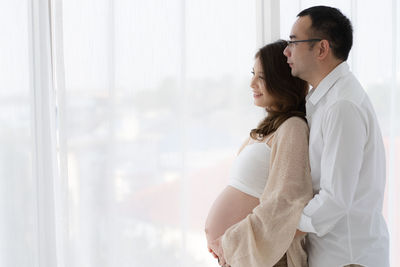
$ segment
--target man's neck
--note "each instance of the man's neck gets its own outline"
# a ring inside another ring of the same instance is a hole
[[[313,88],[317,88],[321,81],[330,73],[340,64],[344,61],[341,60],[335,60],[328,62],[324,62],[324,63],[319,65],[315,74],[312,79],[310,79],[309,83]]]

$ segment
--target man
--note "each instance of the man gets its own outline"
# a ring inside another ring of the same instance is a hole
[[[352,45],[352,27],[350,22],[338,9],[324,6],[316,6],[304,10],[298,14],[298,19],[293,25],[287,47],[284,52],[293,75],[307,81],[312,87],[307,97],[306,109],[310,133],[309,148],[311,171],[313,183],[314,197],[303,210],[298,230],[308,233],[307,247],[309,267],[363,266],[374,267],[389,267],[389,238],[386,224],[382,215],[385,181],[385,156],[382,138],[375,113],[369,99],[359,82],[350,71],[346,61]]]

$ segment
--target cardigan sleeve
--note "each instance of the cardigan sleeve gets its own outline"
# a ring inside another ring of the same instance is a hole
[[[312,186],[308,153],[308,140],[309,130],[306,122],[296,117],[290,117],[275,132],[272,145],[269,176],[258,206],[243,220],[227,229],[222,238],[222,246],[225,258],[228,264],[235,267],[262,266],[273,266],[288,250],[294,238],[303,208],[312,197]]]

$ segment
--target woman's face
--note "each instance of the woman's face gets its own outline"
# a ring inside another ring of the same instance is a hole
[[[274,101],[273,97],[267,92],[266,87],[266,83],[265,78],[262,67],[261,62],[259,58],[258,57],[255,61],[253,71],[253,77],[251,81],[250,87],[252,88],[254,100],[254,104],[257,106],[270,109],[273,109]]]

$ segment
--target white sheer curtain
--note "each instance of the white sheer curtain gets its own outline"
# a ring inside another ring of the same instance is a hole
[[[28,1],[16,1],[12,3],[0,1],[0,23],[2,30],[1,36],[0,63],[0,119],[1,123],[0,134],[0,244],[0,266],[11,266],[15,265],[28,266],[32,261],[36,261],[36,253],[34,249],[37,239],[36,217],[37,211],[35,203],[36,193],[33,189],[35,185],[34,176],[32,169],[32,164],[34,156],[34,146],[32,126],[33,121],[31,94],[32,89],[31,78],[29,31],[28,16]],[[23,258],[18,256],[25,252]],[[5,27],[5,25],[13,25],[13,27]]]
[[[53,185],[57,178],[56,157],[55,106],[51,66],[51,49],[49,17],[49,5],[44,1],[18,1],[0,1],[0,24],[1,28],[0,43],[0,119],[1,123],[0,138],[0,212],[1,216],[0,225],[0,266],[56,266],[54,196]]]
[[[64,220],[64,256],[65,266],[214,266],[216,262],[207,251],[203,228],[208,209],[226,180],[230,163],[239,145],[258,120],[259,110],[253,107],[248,83],[256,45],[255,6],[241,1],[148,1],[70,0],[55,3],[54,30],[54,47],[58,51],[56,69],[60,120],[60,166],[66,183],[65,196],[60,202],[65,209],[60,215]]]
[[[299,10],[315,3],[311,1],[219,1],[152,0],[148,1],[108,0],[0,0],[0,102],[0,191],[0,266],[58,267],[105,266],[217,266],[207,251],[203,231],[203,225],[209,206],[225,184],[230,164],[240,144],[262,115],[261,111],[253,106],[249,87],[250,71],[257,46],[277,37],[287,38],[292,23]],[[399,213],[393,206],[398,203],[399,177],[400,125],[397,119],[399,98],[399,4],[394,0],[373,1],[317,1],[339,7],[353,20],[356,37],[351,59],[351,66],[369,93],[379,116],[388,154],[388,186],[385,210],[392,234],[392,266],[400,266],[399,258],[394,252],[399,246]]]

